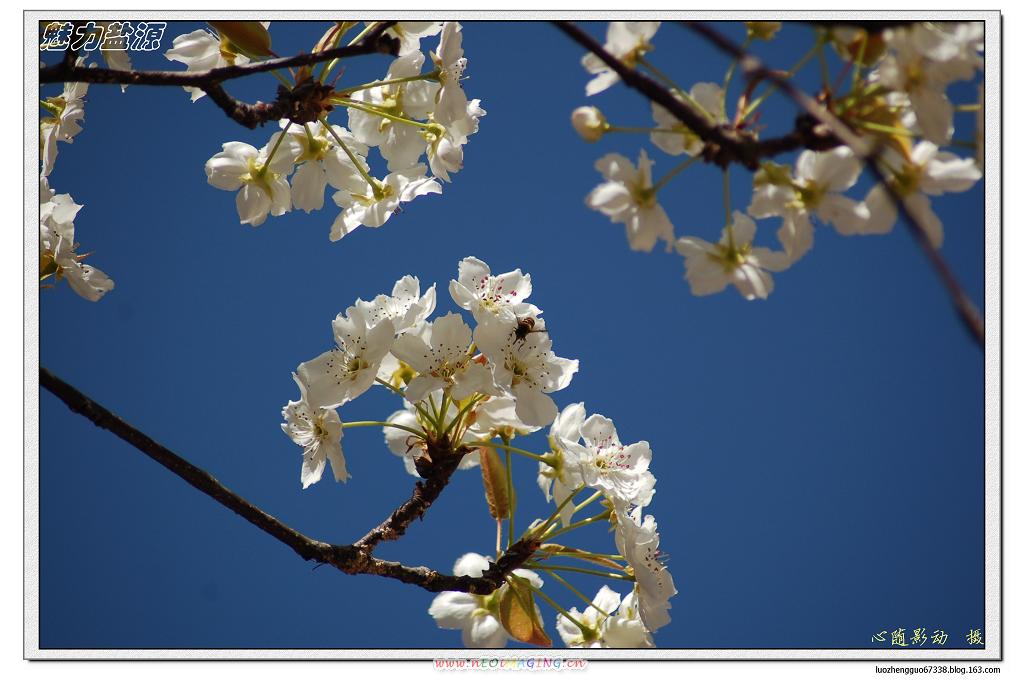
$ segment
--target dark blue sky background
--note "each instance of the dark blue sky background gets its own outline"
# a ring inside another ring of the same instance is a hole
[[[466,150],[466,166],[440,196],[420,198],[379,230],[361,229],[335,245],[326,238],[336,209],[271,218],[257,230],[238,224],[233,195],[207,186],[202,164],[228,140],[264,145],[272,129],[248,131],[229,121],[208,99],[192,104],[180,88],[90,87],[83,133],[61,149],[50,184],[85,206],[76,221],[78,239],[118,287],[97,305],[85,302],[64,285],[40,294],[41,363],[272,514],[310,536],[342,544],[355,540],[409,496],[413,484],[376,429],[347,430],[344,444],[352,479],[344,486],[327,479],[302,492],[299,450],[279,431],[280,407],[297,394],[289,372],[330,346],[332,318],[359,297],[369,299],[408,272],[439,286],[439,312],[454,308],[446,289],[462,256],[477,255],[499,272],[519,267],[530,273],[558,355],[580,359],[580,373],[555,399],[561,407],[576,400],[614,419],[624,441],[649,440],[659,487],[652,507],[679,591],[670,624],[655,635],[659,647],[868,647],[879,630],[945,629],[952,648],[983,623],[983,357],[956,319],[939,281],[902,225],[887,237],[845,238],[820,227],[810,254],[778,278],[767,302],[747,303],[732,290],[704,299],[690,295],[677,254],[629,252],[622,228],[584,206],[583,197],[599,180],[593,161],[612,150],[634,158],[643,144],[656,160],[656,177],[676,163],[639,136],[614,136],[590,146],[574,135],[568,120],[573,107],[594,102],[617,124],[649,125],[649,106],[621,85],[587,102],[580,50],[545,23],[466,23],[467,92],[489,111]],[[426,610],[434,595],[402,583],[313,566],[43,392],[40,404],[40,646],[45,647],[450,647],[460,645],[458,632],[438,630]],[[464,551],[493,552],[493,530],[476,471],[462,472],[405,540],[379,548],[380,557],[447,570]],[[946,225],[945,255],[975,301],[984,299],[982,184],[968,193],[934,201]],[[682,173],[662,195],[677,232],[716,241],[723,220],[718,172],[702,166]],[[683,84],[721,79],[728,62],[678,26],[664,25],[651,58]],[[759,47],[770,65],[787,68],[810,45],[809,28],[787,25],[779,41]],[[308,50],[328,24],[279,22],[270,28],[279,54]],[[522,524],[549,511],[534,483],[536,465],[517,458]],[[382,419],[400,404],[377,388],[342,410],[343,420]],[[249,101],[272,99],[276,82],[268,76],[230,83],[229,92]],[[389,60],[378,55],[347,63],[346,84],[383,76]],[[768,124],[786,127],[796,111],[779,96],[766,108]],[[738,172],[733,193],[738,209],[748,205],[750,176]],[[599,528],[579,540],[592,549],[611,549],[611,537]],[[156,53],[132,56],[141,68],[178,68]],[[957,138],[971,138],[974,114],[957,114]],[[759,242],[775,246],[776,221],[759,222]],[[580,604],[551,579],[546,591],[568,607]],[[958,102],[975,101],[973,85],[953,89]],[[170,24],[164,43],[196,26]],[[592,595],[601,584],[583,577],[573,582]],[[801,83],[817,85],[813,63]],[[543,452],[540,435],[522,445]],[[547,627],[554,638],[554,614],[545,607]]]

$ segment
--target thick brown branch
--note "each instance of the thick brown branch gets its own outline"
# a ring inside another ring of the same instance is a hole
[[[381,22],[356,44],[313,53],[273,59],[194,72],[121,70],[93,68],[74,66],[74,58],[40,69],[40,84],[59,82],[79,82],[160,86],[183,86],[200,88],[231,119],[250,129],[288,116],[299,122],[309,122],[295,117],[297,112],[304,111],[308,97],[322,98],[315,89],[298,86],[293,90],[280,86],[275,102],[250,104],[234,98],[222,87],[225,81],[267,71],[312,65],[321,62],[376,53],[397,55],[398,41],[383,33],[396,22]]]
[[[657,81],[629,66],[605,50],[602,44],[570,21],[554,21],[555,26],[577,43],[597,56],[617,74],[626,86],[636,90],[646,98],[662,106],[695,134],[703,140],[705,145],[703,156],[706,161],[724,167],[736,162],[751,170],[756,169],[762,159],[801,149],[825,150],[836,147],[839,142],[827,132],[823,134],[804,120],[798,119],[793,131],[783,136],[760,140],[751,132],[728,125],[716,125]]]
[[[456,451],[443,465],[439,463],[416,488],[411,498],[356,545],[335,545],[313,539],[291,528],[227,488],[214,477],[163,446],[46,369],[40,367],[40,384],[66,404],[71,410],[114,434],[200,491],[291,548],[304,559],[331,565],[348,574],[369,574],[382,576],[418,586],[432,592],[450,590],[489,595],[502,584],[506,576],[525,562],[539,546],[533,539],[521,539],[480,577],[453,576],[424,567],[412,567],[375,558],[371,553],[377,542],[399,537],[412,520],[421,516],[443,489],[465,451]]]
[[[264,110],[271,107],[260,102],[254,105],[249,104],[236,99],[227,93],[221,84],[216,83],[205,86],[203,89],[209,97],[229,118],[250,129],[254,129],[258,126],[263,124],[271,119],[269,112]]]
[[[331,546],[315,541],[287,526],[222,485],[214,476],[195,466],[152,439],[44,368],[40,368],[40,384],[59,398],[74,412],[85,417],[101,428],[108,430],[154,460],[197,489],[292,548],[305,559],[314,559],[325,562]]]
[[[40,68],[39,79],[40,84],[63,82],[84,82],[102,84],[112,84],[204,87],[213,83],[218,83],[262,72],[311,65],[327,61],[377,53],[397,55],[398,41],[383,34],[395,21],[380,23],[356,44],[334,48],[315,53],[270,59],[239,65],[233,65],[197,72],[127,70],[96,68],[70,67],[64,62]]]
[[[429,461],[422,457],[416,464],[425,479],[416,483],[412,497],[398,508],[383,522],[354,544],[358,547],[373,550],[380,542],[399,539],[414,519],[420,519],[445,488],[462,459],[469,451],[462,447],[452,450],[446,439],[438,442],[428,442],[427,449]]]
[[[908,207],[904,199],[888,182],[881,166],[879,157],[881,147],[860,137],[827,109],[794,85],[789,79],[766,67],[755,57],[719,32],[700,22],[683,22],[684,25],[736,59],[746,77],[769,80],[814,118],[819,127],[825,128],[859,157],[883,187],[913,236],[944,284],[959,317],[980,347],[984,350],[985,340],[984,321],[946,261],[931,241],[921,222]]]

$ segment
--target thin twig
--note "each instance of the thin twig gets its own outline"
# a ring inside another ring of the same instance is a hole
[[[571,39],[597,56],[618,75],[626,86],[636,90],[649,100],[662,106],[695,134],[704,141],[703,157],[705,161],[724,167],[736,162],[751,170],[758,168],[762,159],[801,149],[826,150],[839,145],[839,140],[826,132],[817,130],[802,117],[797,119],[793,131],[783,136],[760,140],[753,132],[726,124],[716,124],[703,115],[658,82],[626,64],[611,54],[595,39],[570,21],[553,21],[554,25]]]
[[[421,458],[417,469],[426,472],[425,479],[416,483],[412,497],[398,508],[383,522],[354,544],[359,547],[372,550],[382,541],[398,540],[415,519],[421,519],[425,512],[441,494],[464,456],[470,451],[462,447],[452,451],[447,444],[447,439],[437,443],[428,438],[427,443],[431,464],[429,468],[425,468],[425,463]]]
[[[301,558],[332,566],[347,574],[366,574],[377,575],[416,585],[432,592],[457,591],[486,595],[500,587],[509,573],[518,568],[537,551],[539,541],[528,537],[521,540],[479,577],[448,575],[423,566],[413,567],[372,557],[372,551],[377,542],[364,539],[354,545],[335,545],[311,538],[286,525],[221,484],[214,476],[189,462],[157,442],[46,369],[40,367],[40,385],[60,399],[73,411],[114,434],[182,479],[190,485],[248,521],[256,527],[292,548]],[[412,498],[366,536],[379,535],[385,538],[395,538],[403,533],[411,520],[422,515],[431,503],[424,500],[421,486],[430,486],[435,478],[429,473],[427,479],[416,487]],[[459,460],[453,458],[454,463],[450,471],[446,466],[437,466],[437,480],[445,480],[433,496],[439,495]]]

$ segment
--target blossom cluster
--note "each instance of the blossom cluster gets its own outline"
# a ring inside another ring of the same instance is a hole
[[[568,386],[578,369],[578,362],[556,356],[537,307],[524,301],[532,291],[531,278],[518,270],[493,276],[487,264],[472,256],[460,262],[458,279],[451,282],[450,291],[455,304],[471,313],[477,325],[471,329],[461,314],[453,313],[428,321],[436,306],[435,285],[420,295],[420,281],[412,275],[397,280],[390,295],[380,294],[370,301],[358,300],[332,321],[335,347],[298,366],[293,376],[300,387],[301,400],[285,407],[286,432],[305,449],[308,460],[302,478],[304,487],[319,480],[326,460],[331,460],[336,479],[343,481],[349,477],[340,450],[340,431],[327,426],[337,420],[337,410],[377,384],[403,395],[406,411],[394,414],[388,421],[418,423],[425,415],[446,420],[461,412],[466,429],[472,428],[468,417],[528,431],[551,424],[559,412],[550,394]],[[523,319],[531,319],[535,330],[525,335],[518,330]],[[474,433],[485,435],[478,422]],[[404,446],[401,455],[410,455],[410,447]]]
[[[617,553],[609,558],[555,544],[542,544],[541,548],[559,556],[574,557],[617,569],[621,560],[632,587],[624,596],[608,586],[603,586],[582,613],[576,607],[558,612],[555,626],[566,647],[597,648],[643,648],[655,646],[651,633],[669,623],[670,599],[678,592],[663,560],[655,517],[644,513],[654,494],[655,478],[649,469],[652,453],[646,441],[623,445],[611,420],[599,414],[587,415],[583,402],[565,406],[551,425],[548,434],[548,452],[538,463],[537,483],[547,500],[556,503],[555,516],[563,529],[542,534],[549,539],[575,526],[572,519],[577,512],[598,497],[606,509],[591,519],[607,520],[613,529]],[[467,647],[502,647],[510,636],[501,626],[500,601],[508,595],[509,583],[487,597],[450,591],[436,597],[429,610],[441,628],[461,629],[463,642]],[[472,552],[455,562],[455,575],[479,576],[487,567],[488,560]],[[497,431],[527,433],[532,430],[507,419]],[[521,569],[512,575],[528,579],[539,589],[544,583],[536,573]],[[590,489],[594,495],[578,506],[573,501],[581,490]],[[561,581],[558,568],[543,561],[535,567],[538,571],[548,569]]]
[[[326,82],[333,64],[329,62],[319,70],[302,69],[286,87],[295,91],[318,82],[322,114],[316,121],[302,122],[281,119],[280,128],[260,149],[240,141],[227,142],[204,166],[210,185],[236,194],[236,207],[241,223],[259,227],[269,215],[280,216],[294,209],[310,212],[324,208],[326,188],[332,188],[331,200],[340,209],[330,230],[330,239],[336,242],[360,226],[380,227],[416,197],[442,193],[442,185],[463,168],[464,147],[486,113],[477,99],[469,100],[461,83],[468,62],[463,52],[461,25],[457,22],[398,22],[387,31],[400,42],[399,54],[382,79],[345,88]],[[248,62],[247,56],[224,50],[224,39],[201,29],[176,38],[166,58],[186,64],[189,72]],[[335,46],[353,22],[339,22],[318,42],[318,47]],[[347,128],[328,121],[328,114],[339,107],[347,110]],[[388,172],[375,174],[370,165],[370,150],[375,148]],[[420,48],[421,39],[438,36],[437,49],[426,54]],[[195,102],[203,91],[186,87]],[[377,22],[371,22],[352,42],[363,36]]]
[[[85,257],[76,252],[74,219],[83,206],[74,202],[70,194],[57,194],[50,188],[47,177],[40,177],[40,206],[40,280],[53,276],[58,280],[66,279],[71,288],[80,296],[91,301],[97,301],[107,292],[113,289],[115,283],[100,270],[82,262]]]
[[[82,206],[75,203],[70,194],[58,194],[50,187],[48,178],[55,166],[60,143],[70,143],[81,131],[88,83],[65,83],[60,95],[44,98],[40,102],[45,114],[40,117],[39,142],[41,168],[39,180],[39,228],[40,280],[44,281],[52,276],[57,280],[66,280],[74,292],[89,301],[97,301],[114,287],[114,282],[101,271],[82,262],[86,256],[77,253],[74,220]],[[75,65],[84,66],[85,58],[78,58]]]
[[[518,270],[495,275],[484,261],[469,256],[461,261],[448,290],[459,311],[437,316],[435,285],[423,292],[418,279],[408,275],[396,282],[390,295],[381,294],[368,301],[360,299],[335,318],[332,325],[335,347],[299,365],[293,374],[300,397],[284,406],[282,430],[303,452],[300,480],[304,488],[320,480],[328,461],[338,482],[351,478],[341,444],[344,428],[381,425],[388,449],[403,460],[406,471],[416,477],[429,473],[431,447],[445,441],[443,450],[463,452],[458,469],[479,467],[492,517],[498,521],[498,547],[503,519],[508,521],[507,544],[529,537],[540,546],[529,560],[489,596],[450,591],[438,595],[428,611],[440,627],[462,630],[463,642],[469,647],[499,647],[511,639],[549,646],[534,593],[557,609],[556,627],[565,644],[574,647],[653,647],[651,633],[669,622],[669,600],[677,591],[662,559],[657,523],[646,511],[654,495],[655,478],[650,470],[651,448],[646,441],[623,445],[612,421],[599,414],[588,415],[582,402],[571,404],[559,411],[550,395],[569,386],[579,362],[556,356],[542,310],[528,300],[533,291],[531,276]],[[603,587],[583,612],[559,606],[543,590],[547,574],[563,584],[559,559],[578,560],[601,566],[608,578],[631,587],[625,594]],[[536,460],[538,488],[555,507],[549,518],[532,522],[520,537],[514,531],[515,493],[510,494],[512,455]],[[401,396],[404,406],[382,421],[342,421],[338,411],[375,385]],[[614,531],[616,553],[596,553],[552,540],[591,523],[608,523]],[[455,562],[455,575],[480,576],[493,560],[470,552]],[[511,443],[547,427],[544,454],[530,452]],[[602,509],[595,515],[578,521],[581,511],[595,502]],[[579,495],[587,489],[591,495],[581,502]]]
[[[595,164],[604,179],[586,198],[586,205],[625,226],[630,249],[649,253],[660,240],[684,257],[685,275],[694,295],[709,295],[732,285],[748,300],[767,298],[774,286],[772,274],[788,269],[812,248],[816,224],[829,224],[843,236],[890,233],[897,221],[898,209],[891,195],[897,195],[937,249],[943,242],[943,224],[931,206],[931,197],[967,191],[982,177],[980,158],[965,158],[943,148],[953,144],[954,112],[976,112],[981,130],[981,91],[978,103],[955,106],[946,93],[951,83],[973,80],[983,66],[983,23],[918,23],[870,34],[854,26],[820,30],[813,48],[788,75],[816,56],[825,64],[824,49],[830,44],[845,63],[835,88],[851,73],[848,91],[842,94],[823,83],[826,105],[846,125],[882,148],[880,163],[886,177],[859,198],[847,195],[857,188],[863,165],[847,145],[824,151],[802,151],[791,166],[763,160],[753,176],[752,196],[744,213],[730,205],[727,169],[723,187],[726,208],[723,233],[715,243],[693,236],[676,237],[675,227],[658,198],[671,180],[694,163],[709,160],[703,140],[661,105],[651,102],[652,127],[644,128],[615,126],[594,106],[581,107],[572,113],[572,125],[583,139],[593,142],[610,133],[647,132],[652,145],[668,156],[684,156],[684,160],[656,181],[653,176],[654,162],[643,148],[635,165],[619,153],[606,154]],[[754,90],[744,92],[735,103],[735,115],[729,115],[728,87],[737,66],[733,64],[720,82],[698,82],[685,91],[646,59],[660,22],[610,22],[604,48],[628,66],[646,70],[711,125],[757,137],[758,108],[774,90],[753,99]],[[583,67],[594,76],[585,86],[588,97],[609,89],[620,77],[593,53],[583,58]],[[777,248],[754,246],[757,220],[780,218]],[[773,39],[782,26],[780,22],[747,22],[747,42]],[[980,135],[970,146],[982,147]]]
[[[84,118],[84,101],[88,88],[88,83],[66,83],[61,94],[41,100],[41,106],[46,113],[40,119],[40,153],[42,165],[40,174],[43,178],[49,176],[54,168],[59,149],[58,142],[72,143],[74,137],[82,131],[81,123]],[[79,58],[76,62],[77,67],[84,65],[84,58]]]

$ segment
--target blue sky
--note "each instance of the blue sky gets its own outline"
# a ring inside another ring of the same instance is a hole
[[[747,303],[732,291],[702,299],[689,294],[679,255],[628,251],[622,228],[582,205],[598,178],[593,161],[612,150],[635,158],[642,144],[656,158],[656,176],[675,163],[638,136],[611,136],[592,146],[575,137],[568,119],[573,107],[593,102],[618,124],[649,125],[648,105],[620,86],[587,102],[580,50],[545,23],[466,23],[467,92],[489,111],[466,149],[465,167],[441,195],[418,199],[379,230],[361,229],[334,245],[326,239],[335,210],[271,218],[257,230],[238,224],[233,195],[207,186],[202,165],[228,140],[263,145],[273,130],[245,131],[206,100],[193,104],[179,88],[90,87],[83,133],[61,149],[50,185],[85,206],[76,220],[77,238],[118,287],[98,304],[85,302],[64,285],[40,292],[40,363],[307,536],[339,543],[353,542],[408,497],[413,484],[376,429],[348,430],[344,442],[352,479],[345,486],[326,480],[303,492],[299,483],[299,450],[279,431],[280,408],[297,393],[290,372],[331,345],[330,320],[358,297],[369,299],[406,273],[438,286],[440,313],[455,309],[446,292],[461,257],[477,255],[499,272],[519,267],[530,274],[558,355],[580,359],[580,373],[555,399],[560,407],[575,401],[613,418],[624,441],[649,440],[659,489],[652,505],[677,586],[672,623],[655,635],[659,647],[877,647],[870,637],[880,630],[945,629],[951,648],[984,623],[983,357],[955,316],[939,282],[902,224],[886,237],[845,238],[819,227],[811,253],[776,279],[776,290],[766,302]],[[313,566],[43,392],[40,404],[40,645],[47,647],[456,647],[459,633],[437,629],[427,612],[433,594],[396,582]],[[462,472],[404,540],[379,548],[380,557],[447,570],[463,552],[491,553],[494,538],[477,471]],[[934,201],[946,227],[944,254],[974,300],[984,300],[982,183],[968,193]],[[723,221],[719,173],[695,166],[677,177],[662,198],[678,233],[715,240]],[[654,61],[682,84],[720,79],[728,63],[683,29],[666,24],[655,39]],[[280,22],[270,28],[279,54],[308,50],[327,24]],[[787,68],[809,45],[809,28],[793,26],[760,52],[770,64]],[[535,465],[517,458],[522,523],[550,512],[533,482]],[[400,405],[382,390],[373,390],[342,411],[344,420],[382,419]],[[345,84],[384,76],[388,58],[376,56],[346,63]],[[229,92],[248,101],[272,99],[276,80],[260,77],[229,84]],[[780,131],[796,111],[780,97],[763,121]],[[750,175],[735,173],[734,207],[746,207]],[[175,68],[158,53],[134,57],[140,68]],[[597,529],[579,539],[590,548],[611,547],[610,538]],[[974,114],[958,114],[956,138],[971,138]],[[577,605],[571,593],[552,581],[546,591],[567,606]],[[759,242],[774,245],[775,221],[759,222]],[[199,24],[169,24],[165,44]],[[972,84],[953,89],[957,102],[975,101]],[[583,577],[573,583],[592,594],[601,584]],[[799,82],[811,88],[817,80],[813,66]],[[523,446],[543,450],[539,436]],[[544,609],[552,636],[555,615]]]

